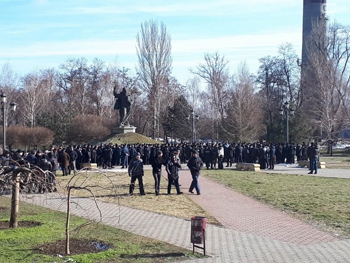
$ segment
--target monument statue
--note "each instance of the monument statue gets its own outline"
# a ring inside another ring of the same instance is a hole
[[[130,112],[133,101],[131,97],[127,92],[125,88],[124,87],[120,93],[117,93],[117,86],[115,86],[114,89],[114,97],[117,99],[113,108],[119,110],[120,122],[120,127],[129,126],[129,124],[128,120],[130,116]]]

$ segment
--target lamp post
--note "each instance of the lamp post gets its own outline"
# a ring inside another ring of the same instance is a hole
[[[171,112],[171,108],[169,105],[168,110],[170,112],[169,115],[169,123],[171,135],[171,138],[170,143],[173,144],[174,138],[174,114],[175,113]]]
[[[7,118],[7,114],[6,107],[7,97],[5,93],[3,93],[0,95],[1,101],[1,108],[3,116],[3,151],[7,150],[6,149],[6,134]],[[10,105],[10,109],[14,111],[16,110],[17,105],[15,102],[11,102]]]
[[[193,144],[196,140],[196,135],[195,124],[195,120],[199,120],[199,116],[197,115],[195,115],[194,111],[192,108],[191,113],[189,116],[185,117],[189,120],[191,119],[192,123],[192,129],[191,127],[192,135],[192,142]]]
[[[286,143],[289,143],[289,116],[294,116],[295,110],[295,109],[290,107],[290,105],[288,101],[286,101],[282,106],[279,111],[280,114],[285,116],[286,122]]]

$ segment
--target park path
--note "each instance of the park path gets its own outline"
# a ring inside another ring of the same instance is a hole
[[[342,240],[328,233],[321,231],[313,226],[302,222],[282,212],[273,209],[250,198],[238,193],[202,176],[200,178],[202,194],[198,195],[188,193],[188,187],[191,181],[189,170],[183,170],[180,174],[181,188],[191,199],[221,222],[222,226],[207,224],[206,235],[207,254],[211,257],[206,259],[188,260],[186,262],[218,262],[265,263],[269,262],[288,263],[309,263],[350,262],[350,240]],[[103,215],[102,223],[138,234],[160,240],[188,249],[193,249],[190,240],[190,220],[187,220],[103,202],[97,202]],[[55,194],[47,195],[33,195],[21,196],[22,200],[58,210],[66,211],[66,197]],[[91,199],[75,197],[72,212],[77,215],[99,220],[99,213],[94,203]],[[342,171],[335,169],[326,169],[327,174],[338,174],[342,178]],[[308,170],[304,169],[299,173],[306,174]],[[286,174],[289,170],[281,165],[280,169],[287,169]]]

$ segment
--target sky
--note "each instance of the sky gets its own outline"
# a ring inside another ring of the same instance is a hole
[[[302,25],[302,14],[303,0],[179,0],[173,1],[147,0],[141,1],[131,0],[0,0],[0,67],[7,64],[20,76],[43,69],[58,67],[71,57],[85,57],[90,63],[96,57],[108,63],[117,63],[122,67],[130,68],[133,73],[137,67],[136,38],[142,23],[151,19],[164,23],[171,37],[173,62],[172,74],[183,84],[194,75],[188,71],[204,61],[204,54],[218,52],[228,60],[230,72],[234,73],[242,63],[246,63],[252,73],[256,73],[259,66],[258,59],[269,55],[273,56],[277,55],[278,47],[287,42],[293,44],[297,54],[301,57]],[[348,0],[328,0],[328,14],[330,21],[335,21],[344,25],[350,25],[350,5],[347,4]]]

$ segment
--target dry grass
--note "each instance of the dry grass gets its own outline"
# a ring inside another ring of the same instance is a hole
[[[156,196],[154,193],[154,180],[150,170],[146,170],[143,179],[146,196],[140,196],[137,180],[134,195],[128,195],[129,189],[130,178],[127,173],[108,172],[108,170],[105,172],[92,172],[90,171],[80,172],[74,177],[70,176],[66,177],[58,176],[58,180],[61,186],[58,190],[62,193],[66,191],[66,185],[84,187],[90,188],[97,198],[102,201],[120,204],[121,205],[159,213],[186,219],[190,219],[193,215],[202,215],[206,217],[209,224],[210,223],[220,225],[220,223],[213,217],[190,199],[186,194],[177,195],[173,186],[171,195],[167,195],[167,185],[168,181],[163,177],[161,181],[161,186],[160,195]],[[72,195],[77,196],[91,197],[91,193],[83,190],[73,190]]]

